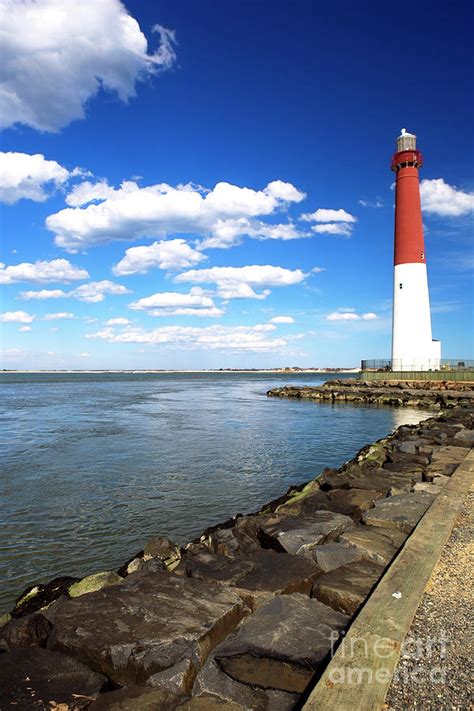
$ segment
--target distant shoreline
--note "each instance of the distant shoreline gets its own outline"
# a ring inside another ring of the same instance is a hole
[[[180,370],[152,369],[51,369],[46,370],[30,369],[4,369],[0,370],[0,376],[2,373],[11,374],[19,374],[23,373],[34,374],[43,374],[62,373],[69,374],[73,373],[82,374],[101,374],[112,373],[117,374],[121,373],[126,374],[143,374],[156,373],[167,374],[210,373],[214,374],[243,373],[253,373],[260,374],[264,373],[275,374],[306,374],[359,373],[361,368],[346,368],[308,369],[298,369],[282,368],[280,369],[198,369],[194,370],[190,369]]]

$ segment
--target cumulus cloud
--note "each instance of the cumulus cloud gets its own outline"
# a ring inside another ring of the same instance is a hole
[[[8,284],[27,281],[36,283],[59,282],[67,282],[86,279],[90,276],[87,271],[71,264],[68,260],[62,259],[57,259],[49,261],[39,260],[34,263],[24,263],[8,266],[0,262],[0,284]]]
[[[343,223],[328,223],[324,224],[318,224],[311,227],[312,231],[318,234],[327,234],[340,235],[346,237],[350,237],[353,229],[352,225]]]
[[[152,29],[159,36],[159,46],[155,52],[149,53],[148,43],[137,22],[119,0],[103,0],[85,3],[74,0],[43,0],[39,3],[31,0],[0,0],[0,25],[2,29],[2,64],[0,70],[0,128],[20,123],[45,131],[57,131],[75,119],[84,118],[86,103],[102,89],[115,93],[124,102],[134,96],[137,81],[172,67],[176,59],[174,33],[158,25]]]
[[[97,282],[91,282],[82,285],[68,292],[61,290],[52,290],[26,291],[19,294],[20,298],[27,300],[43,300],[53,298],[73,298],[85,302],[94,303],[103,301],[106,294],[118,295],[131,293],[131,291],[124,286],[108,280],[104,280]]]
[[[126,287],[108,280],[103,280],[96,282],[91,282],[87,284],[84,284],[69,292],[68,296],[84,302],[93,303],[100,302],[104,300],[106,294],[117,295],[132,293]]]
[[[260,352],[280,351],[288,344],[284,338],[273,338],[269,335],[276,327],[271,324],[259,324],[254,326],[226,326],[216,325],[205,327],[192,327],[166,326],[151,330],[146,330],[135,328],[117,332],[112,329],[107,329],[86,335],[86,338],[104,340],[117,343],[132,343],[165,345],[181,349],[192,350],[200,349],[208,350]]]
[[[24,311],[17,311],[13,312],[5,312],[0,315],[0,323],[11,323],[9,322],[29,324],[34,321],[36,317],[35,315],[31,315]]]
[[[130,304],[130,308],[136,310],[147,310],[150,315],[157,316],[194,315],[204,317],[219,317],[225,312],[221,309],[217,308],[212,298],[204,293],[202,289],[198,287],[193,287],[188,293],[170,292],[159,292],[147,297],[143,297]]]
[[[299,284],[307,275],[300,269],[293,270],[267,265],[253,265],[242,267],[215,267],[207,269],[189,270],[177,276],[175,282],[208,283],[215,284],[217,288],[217,295],[225,299],[242,298],[249,298],[264,299],[271,292],[267,289],[258,292],[254,289],[271,286],[278,287]]]
[[[353,310],[348,309],[344,311],[339,311],[333,312],[327,315],[326,318],[327,321],[361,321],[359,320],[367,321],[374,320],[380,318],[373,312],[369,312],[361,314],[358,314]]]
[[[118,240],[134,240],[145,237],[163,238],[173,233],[200,235],[205,238],[226,239],[219,235],[219,230],[227,229],[233,232],[232,238],[226,237],[232,244],[236,240],[236,225],[234,221],[243,218],[249,219],[269,215],[285,207],[291,202],[298,202],[306,196],[291,184],[278,181],[271,182],[262,190],[236,186],[225,182],[217,183],[211,191],[193,184],[179,185],[174,187],[164,183],[141,188],[135,181],[125,181],[120,188],[116,189],[98,204],[66,208],[48,217],[46,221],[47,226],[55,235],[55,244],[71,252],[92,246]],[[254,231],[253,236],[264,239],[270,237],[281,239],[295,238],[296,234],[294,228],[251,223],[242,223],[237,229]]]
[[[95,183],[87,181],[75,185],[72,189],[66,196],[65,200],[68,205],[72,207],[75,207],[84,205],[94,201],[102,201],[112,196],[114,192],[114,188],[110,186],[106,180],[102,180]]]
[[[109,326],[120,325],[129,325],[130,323],[129,319],[122,317],[116,317],[118,318],[113,318],[106,321],[105,324]]]
[[[227,248],[241,244],[242,237],[246,236],[260,240],[276,239],[285,240],[292,240],[311,236],[311,233],[301,231],[290,221],[286,223],[275,224],[271,224],[258,220],[243,217],[234,219],[218,219],[210,231],[210,236],[202,241],[199,246],[200,249],[215,248]]]
[[[74,318],[74,314],[69,312],[60,312],[56,313],[47,314],[43,317],[45,321],[46,320],[63,320],[72,319]]]
[[[269,323],[280,324],[291,324],[295,323],[295,322],[294,318],[287,316],[276,316],[272,318],[271,318],[269,322]]]
[[[325,234],[340,235],[346,237],[350,237],[357,218],[351,214],[342,209],[327,209],[321,208],[312,213],[305,213],[300,216],[300,220],[307,222],[314,222],[319,223],[311,226],[311,230],[317,234]]]
[[[420,192],[422,208],[425,213],[441,216],[454,217],[467,215],[474,210],[474,192],[466,192],[448,184],[441,178],[432,180],[428,179],[422,180],[420,184]]]
[[[117,275],[130,275],[140,273],[145,273],[152,268],[158,268],[166,270],[170,270],[186,268],[194,265],[205,259],[204,255],[187,244],[186,240],[180,239],[174,239],[172,240],[155,242],[148,246],[139,246],[130,248],[126,250],[125,255],[119,263],[113,267],[113,273]]]
[[[70,172],[54,160],[48,160],[41,154],[29,154],[14,152],[0,152],[0,201],[8,204],[12,204],[23,198],[39,202],[45,201],[49,196],[51,189],[63,186],[70,176]]]
[[[62,290],[58,289],[49,290],[47,289],[37,291],[33,290],[21,292],[19,296],[23,299],[28,300],[43,300],[53,298],[60,298],[67,297],[68,293]]]
[[[312,213],[305,213],[300,216],[300,220],[308,222],[320,222],[324,223],[335,222],[355,223],[358,219],[343,209],[325,209],[321,208]]]
[[[32,330],[31,326],[26,325],[24,326],[23,326],[18,329],[20,333],[21,332],[28,332]]]

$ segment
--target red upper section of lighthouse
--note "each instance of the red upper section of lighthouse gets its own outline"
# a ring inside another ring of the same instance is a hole
[[[403,150],[396,153],[392,159],[391,167],[396,173],[395,238],[394,261],[395,265],[413,263],[426,263],[423,233],[422,218],[419,185],[419,177],[418,168],[421,167],[423,161],[422,154],[416,150]]]

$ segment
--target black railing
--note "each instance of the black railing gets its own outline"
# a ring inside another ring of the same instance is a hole
[[[424,371],[428,370],[435,371],[466,371],[474,369],[474,360],[470,359],[460,359],[451,359],[433,360],[432,367],[429,360],[424,362],[424,367],[420,369],[420,363],[409,364],[403,363],[403,371]],[[370,360],[361,360],[361,371],[383,371],[388,372],[392,371],[392,362],[390,359],[374,359]],[[399,370],[395,366],[394,371]]]

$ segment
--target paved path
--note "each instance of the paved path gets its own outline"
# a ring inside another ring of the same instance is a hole
[[[450,537],[437,564],[417,611],[407,638],[394,679],[384,706],[387,711],[406,711],[414,709],[422,711],[467,711],[474,707],[472,689],[474,648],[472,628],[474,598],[474,489],[465,500]]]

